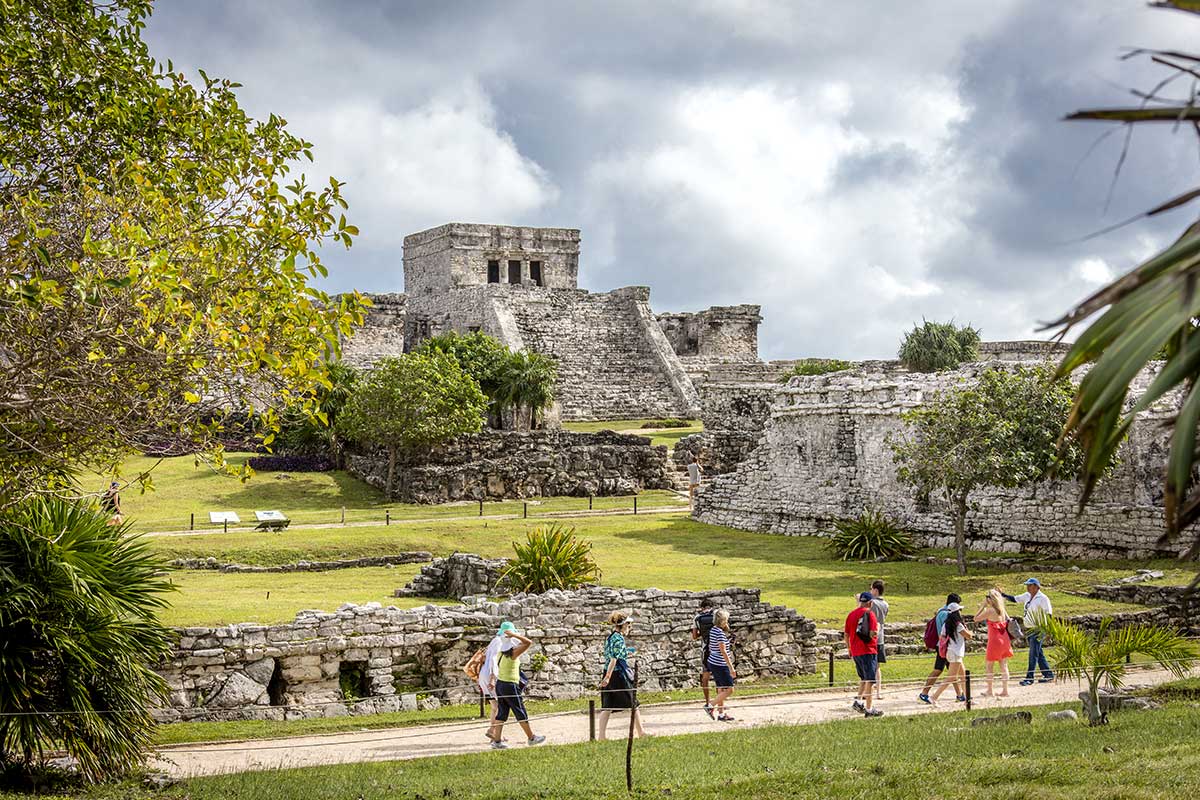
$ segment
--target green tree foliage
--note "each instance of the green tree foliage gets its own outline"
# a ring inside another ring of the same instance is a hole
[[[1058,438],[1071,407],[1074,389],[1067,380],[1053,380],[1049,366],[1024,367],[1012,372],[995,369],[986,370],[974,384],[963,385],[936,395],[925,405],[904,414],[907,435],[891,443],[897,463],[898,479],[914,487],[920,495],[941,494],[949,505],[954,525],[959,574],[966,574],[965,526],[969,495],[984,485],[1013,488],[1043,479],[1053,471],[1075,475],[1082,462],[1082,450],[1074,445],[1059,451]]]
[[[538,526],[528,532],[525,543],[513,542],[515,557],[509,561],[500,579],[515,592],[540,593],[553,589],[570,590],[600,580],[601,572],[591,555],[591,544],[577,537],[574,528],[566,528],[558,522],[548,526]]]
[[[503,381],[503,375],[507,364],[513,356],[509,348],[495,338],[481,332],[462,334],[451,331],[421,342],[416,351],[421,353],[442,352],[453,356],[467,373],[475,379],[489,402],[489,423],[499,428],[499,412],[497,400]]]
[[[171,650],[174,635],[157,620],[172,584],[163,576],[166,564],[124,526],[109,526],[107,514],[57,498],[33,498],[9,507],[0,517],[0,761],[28,770],[36,767],[47,752],[63,749],[76,759],[84,776],[93,781],[116,776],[141,763],[143,751],[151,744],[152,721],[146,708],[166,695],[166,683],[147,666],[159,663]]]
[[[465,372],[454,357],[440,352],[406,354],[402,356],[382,359],[364,377],[338,417],[337,430],[350,441],[387,448],[389,458],[386,490],[390,493],[394,484],[396,458],[401,451],[432,446],[458,435],[479,432],[486,401],[475,380]]]
[[[1056,644],[1051,653],[1053,669],[1062,676],[1087,682],[1087,699],[1084,703],[1084,710],[1091,726],[1107,723],[1107,715],[1100,710],[1099,692],[1100,688],[1119,689],[1128,670],[1127,659],[1137,655],[1149,657],[1177,677],[1184,677],[1199,658],[1194,643],[1168,627],[1149,625],[1114,628],[1111,618],[1102,620],[1096,631],[1089,631],[1065,621],[1048,616],[1038,628]]]
[[[1080,382],[1066,430],[1068,441],[1081,443],[1086,451],[1081,506],[1087,503],[1110,458],[1117,450],[1138,413],[1179,391],[1182,403],[1175,419],[1164,479],[1165,528],[1162,543],[1182,543],[1191,528],[1191,542],[1183,550],[1183,558],[1200,558],[1200,536],[1195,527],[1200,518],[1200,495],[1196,490],[1196,445],[1200,418],[1200,294],[1195,290],[1200,274],[1200,223],[1192,223],[1177,241],[1086,299],[1048,327],[1064,335],[1078,326],[1087,325],[1059,366],[1059,375],[1068,376],[1085,363],[1094,365]],[[1131,136],[1134,125],[1168,124],[1192,133],[1200,122],[1200,105],[1158,93],[1170,84],[1192,81],[1200,54],[1168,50],[1143,49],[1132,55],[1152,59],[1167,75],[1148,92],[1137,92],[1144,100],[1138,107],[1089,109],[1071,114],[1068,119],[1122,123]],[[1148,389],[1134,402],[1128,403],[1132,382],[1150,361],[1166,359]],[[1200,198],[1200,188],[1193,188],[1134,218],[1149,217],[1175,210]],[[1200,4],[1164,0],[1153,5],[1200,15]],[[1191,587],[1200,585],[1200,573]]]
[[[557,363],[553,358],[539,353],[519,351],[511,354],[502,371],[500,385],[497,395],[497,402],[502,409],[513,410],[514,427],[522,427],[522,420],[527,420],[529,428],[537,427],[538,414],[553,403],[554,387],[557,377]]]
[[[340,465],[343,446],[337,432],[336,424],[341,411],[353,395],[359,379],[358,371],[343,362],[333,362],[324,367],[329,386],[318,386],[313,395],[313,405],[297,404],[290,407],[280,416],[280,432],[277,438],[278,447],[290,452],[307,454],[328,453],[333,457],[334,462]]]
[[[853,364],[848,361],[834,359],[808,358],[800,360],[780,377],[778,382],[786,383],[793,377],[818,375],[841,371],[852,368]]]
[[[970,326],[957,326],[952,322],[940,323],[924,320],[923,324],[906,333],[898,354],[903,365],[911,370],[921,372],[932,372],[956,368],[963,363],[977,360],[980,331]]]
[[[829,547],[841,560],[898,560],[915,552],[916,548],[913,537],[883,512],[872,509],[865,509],[858,517],[838,520],[835,524]]]
[[[140,35],[151,4],[145,0],[0,0],[0,345],[0,501],[30,493],[76,466],[113,470],[129,452],[171,438],[220,458],[215,436],[226,413],[263,409],[267,442],[277,424],[273,410],[295,402],[313,406],[316,389],[330,385],[319,364],[337,357],[339,338],[362,321],[363,299],[356,294],[334,299],[310,285],[310,279],[327,274],[317,250],[326,242],[348,246],[357,230],[345,221],[340,182],[315,187],[291,171],[299,158],[311,158],[311,145],[289,132],[282,118],[250,119],[236,102],[235,83],[201,74],[199,84],[151,58]]]

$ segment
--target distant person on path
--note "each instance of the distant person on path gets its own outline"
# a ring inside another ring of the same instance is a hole
[[[731,722],[736,719],[725,712],[725,701],[733,694],[736,678],[736,671],[732,657],[732,638],[730,634],[729,612],[719,608],[713,615],[713,625],[709,632],[707,660],[708,669],[717,688],[715,707],[717,721]]]
[[[875,679],[875,693],[877,699],[882,699],[882,681],[881,672],[882,664],[886,662],[885,635],[885,620],[890,609],[888,602],[882,598],[885,591],[885,582],[877,579],[871,585],[871,593],[873,597],[870,608],[875,616],[879,627],[877,643],[878,650],[877,657],[877,667]]]
[[[1043,650],[1044,638],[1040,631],[1036,630],[1042,620],[1053,615],[1052,605],[1049,599],[1041,589],[1040,581],[1036,578],[1029,578],[1025,583],[1027,591],[1015,597],[1001,592],[1002,596],[1010,602],[1024,603],[1024,625],[1027,632],[1026,637],[1029,649],[1027,673],[1025,679],[1020,682],[1021,687],[1034,684],[1035,669],[1040,668],[1043,677],[1037,682],[1046,683],[1054,681],[1054,674],[1050,667]]]
[[[689,451],[687,468],[689,479],[689,507],[694,509],[695,494],[701,483],[701,479],[702,471],[695,454]]]
[[[528,716],[522,701],[520,665],[521,657],[532,645],[532,641],[514,628],[503,631],[496,669],[490,680],[490,686],[497,700],[498,707],[491,744],[493,749],[509,749],[502,737],[504,724],[511,713],[518,721],[527,738],[527,745],[538,745],[545,741],[545,737],[534,734],[528,722]]]
[[[691,632],[692,640],[701,642],[701,660],[700,685],[704,695],[705,704],[704,709],[710,718],[714,718],[714,710],[711,703],[710,684],[711,675],[708,664],[708,647],[709,635],[714,623],[714,613],[711,599],[705,598],[700,601],[700,612],[695,618]]]
[[[108,514],[110,518],[107,524],[114,525],[122,524],[123,520],[119,493],[120,485],[118,481],[112,481],[104,494],[102,495],[100,503],[103,511]]]
[[[871,592],[862,592],[858,597],[858,607],[847,616],[844,628],[844,635],[860,681],[858,694],[851,706],[857,711],[863,712],[865,717],[878,717],[883,715],[883,711],[872,707],[873,699],[873,686],[875,682],[878,668],[878,645],[879,623],[871,609],[872,602],[875,598]]]
[[[993,695],[994,666],[999,663],[1001,671],[1002,687],[999,697],[1007,697],[1010,676],[1008,661],[1013,655],[1011,636],[1008,630],[1009,616],[1004,606],[1004,600],[999,591],[993,588],[986,593],[983,604],[974,617],[976,622],[987,622],[986,672],[988,689],[981,696],[989,697]]]
[[[931,704],[930,693],[941,674],[949,665],[939,648],[934,651],[936,652],[934,669],[928,677],[924,687],[918,698],[922,703]],[[934,618],[934,628],[939,639],[943,634],[945,621],[949,613],[949,605],[954,604],[961,604],[961,597],[955,593],[950,593],[947,597],[946,604],[937,611]],[[960,688],[956,686],[957,694],[963,694]]]
[[[627,661],[628,656],[636,652],[634,648],[628,648],[625,640],[632,628],[631,612],[622,610],[613,612],[608,619],[612,629],[604,645],[603,654],[605,665],[605,673],[600,683],[602,712],[599,717],[598,740],[606,740],[606,729],[613,709],[630,709],[633,717],[634,736],[645,737],[640,718],[632,672]]]
[[[491,711],[491,724],[485,736],[494,742],[501,740],[497,731],[496,719],[498,711],[498,705],[495,693],[495,677],[501,646],[505,639],[504,635],[506,631],[515,630],[515,624],[504,620],[486,650],[485,656],[477,677],[477,684],[485,697],[489,700]]]
[[[961,613],[963,607],[958,603],[950,603],[947,607],[947,614],[944,625],[942,638],[939,647],[948,664],[948,669],[946,677],[931,696],[931,701],[936,702],[948,685],[955,684],[957,702],[965,702],[966,698],[960,687],[959,678],[965,677],[964,662],[967,639],[974,638],[963,621]]]

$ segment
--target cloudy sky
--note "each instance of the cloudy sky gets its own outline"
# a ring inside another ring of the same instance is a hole
[[[692,310],[717,304],[762,303],[762,356],[889,357],[905,328],[924,317],[972,322],[990,339],[1020,338],[1179,233],[1193,209],[1087,241],[1080,238],[1194,185],[1199,160],[1194,137],[1139,129],[1110,203],[1105,204],[1123,136],[1100,123],[1062,123],[1062,114],[1081,107],[1136,103],[1127,89],[1151,87],[1162,73],[1148,63],[1117,60],[1127,46],[1192,47],[1200,19],[1146,7],[1142,0],[929,0],[857,2],[738,0],[429,2],[260,0],[161,0],[145,34],[156,57],[241,81],[241,100],[254,115],[279,114],[316,147],[315,176],[345,179],[352,219],[363,232],[351,252],[328,252],[330,290],[401,291],[403,235],[452,220],[582,228],[581,286],[594,290],[650,284],[655,310]]]

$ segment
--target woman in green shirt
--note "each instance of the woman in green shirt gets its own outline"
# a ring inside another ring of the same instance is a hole
[[[516,718],[525,734],[529,745],[538,745],[545,741],[545,737],[535,735],[528,722],[528,716],[522,701],[520,682],[520,658],[532,645],[532,641],[514,629],[503,630],[503,641],[501,645],[496,667],[492,674],[491,683],[498,707],[494,725],[493,749],[507,749],[508,745],[502,739],[502,729],[510,714]]]

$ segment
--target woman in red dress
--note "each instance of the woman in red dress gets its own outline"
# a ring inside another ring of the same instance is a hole
[[[983,604],[974,618],[976,622],[986,621],[988,631],[986,653],[986,667],[987,689],[981,696],[989,697],[993,696],[993,682],[996,663],[1000,665],[1002,684],[1002,689],[997,697],[1007,697],[1009,677],[1008,661],[1013,655],[1011,638],[1008,631],[1009,616],[1006,611],[1004,601],[998,590],[992,588],[985,596]]]

